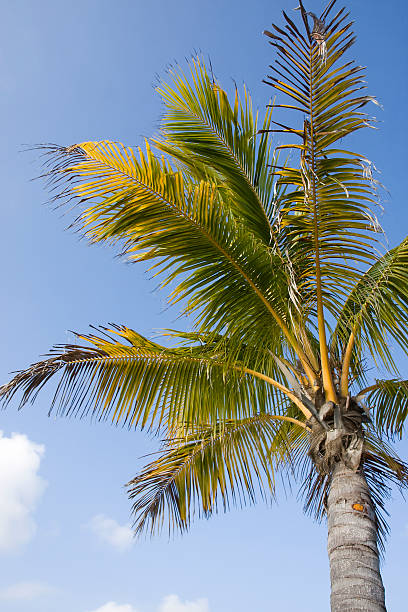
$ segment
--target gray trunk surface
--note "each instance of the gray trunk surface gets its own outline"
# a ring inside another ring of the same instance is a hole
[[[369,489],[363,473],[351,470],[342,463],[337,463],[334,469],[328,500],[327,514],[328,518],[328,550],[330,565],[331,589],[331,612],[385,612],[385,592],[379,568],[379,558],[377,544],[377,528]]]

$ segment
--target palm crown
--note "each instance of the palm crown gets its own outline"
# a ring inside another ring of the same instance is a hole
[[[50,378],[61,373],[51,408],[60,414],[89,415],[132,427],[146,427],[165,437],[161,455],[128,484],[138,530],[159,528],[167,518],[169,527],[187,528],[195,508],[207,517],[221,505],[254,500],[257,493],[273,495],[276,470],[300,476],[308,507],[322,515],[334,463],[340,459],[353,470],[363,467],[377,510],[381,511],[390,482],[407,483],[406,467],[384,441],[384,436],[401,435],[408,410],[408,381],[400,380],[389,342],[408,352],[408,239],[386,253],[378,240],[380,228],[375,215],[378,183],[373,176],[373,166],[363,155],[342,149],[344,137],[373,123],[363,109],[375,99],[365,92],[362,67],[342,58],[354,40],[346,10],[335,11],[333,0],[319,18],[306,12],[301,1],[302,28],[284,12],[284,25],[266,33],[277,55],[266,82],[276,90],[277,98],[260,121],[247,91],[228,96],[199,58],[191,61],[187,75],[177,68],[170,72],[170,82],[157,88],[165,106],[160,135],[137,151],[114,142],[87,142],[68,147],[47,146],[47,179],[59,198],[76,200],[81,211],[76,222],[90,242],[119,243],[122,252],[132,260],[151,262],[164,288],[171,285],[170,301],[191,317],[191,332],[167,331],[174,347],[160,345],[123,326],[104,327],[89,335],[78,335],[78,345],[56,345],[48,358],[18,373],[1,391],[6,403],[21,389],[21,405],[32,399]],[[390,380],[368,380],[365,366],[367,358],[390,373]],[[280,107],[294,113],[296,128],[274,121]],[[273,132],[285,133],[291,140],[273,148]]]

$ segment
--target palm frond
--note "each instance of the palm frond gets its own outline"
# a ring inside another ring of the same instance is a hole
[[[258,125],[258,113],[254,113],[251,97],[245,88],[242,102],[235,87],[235,99],[231,104],[226,93],[209,73],[203,61],[196,57],[190,62],[187,76],[179,67],[169,70],[170,82],[159,85],[158,90],[164,103],[164,113],[161,126],[161,137],[153,142],[159,149],[189,168],[193,174],[211,169],[219,179],[223,188],[228,190],[231,208],[236,215],[242,218],[248,228],[269,245],[274,243],[275,238],[273,225],[276,194],[274,190],[275,182],[274,167],[278,160],[273,154],[269,130],[272,110],[268,110],[261,126]],[[260,127],[263,135],[257,135]]]
[[[393,358],[391,341],[396,343],[408,355],[408,237],[396,247],[389,251],[367,270],[350,293],[338,318],[332,339],[332,352],[344,352],[351,335],[353,333],[353,363],[358,363],[362,352],[367,350],[376,364],[381,363],[391,371],[398,372]]]
[[[359,110],[374,99],[364,93],[363,69],[352,62],[338,65],[346,51],[355,39],[350,31],[351,23],[344,23],[347,15],[340,16],[341,11],[330,23],[326,12],[323,34],[325,53],[323,60],[319,53],[321,46],[315,38],[302,35],[285,13],[286,30],[274,25],[274,32],[265,32],[276,50],[277,58],[272,68],[273,72],[265,82],[295,101],[298,108],[307,118],[299,129],[280,125],[285,132],[299,136],[299,143],[295,145],[301,155],[300,169],[288,168],[281,171],[281,182],[287,185],[287,191],[281,200],[281,221],[286,245],[293,261],[306,258],[310,265],[304,269],[304,281],[306,285],[316,273],[317,263],[321,265],[321,276],[325,295],[324,304],[336,312],[337,304],[334,296],[343,296],[358,275],[358,264],[375,261],[375,253],[372,247],[372,232],[378,232],[378,227],[372,208],[377,199],[368,161],[363,156],[342,150],[334,146],[337,141],[357,130],[370,125],[370,117]]]
[[[196,511],[200,516],[208,517],[218,511],[220,505],[225,511],[232,505],[240,506],[256,501],[257,494],[264,498],[273,497],[275,488],[275,470],[281,462],[290,462],[290,451],[278,429],[279,418],[266,414],[257,414],[248,419],[225,421],[216,431],[211,427],[202,426],[182,440],[166,441],[161,457],[146,466],[140,474],[127,484],[130,498],[135,500],[133,507],[135,530],[139,533],[146,530],[152,533],[159,532],[167,520],[169,530],[187,530]],[[299,427],[294,423],[290,423],[291,428]]]
[[[150,341],[128,328],[115,326],[110,329],[103,329],[99,334],[79,335],[88,345],[58,345],[46,360],[39,362],[20,372],[7,384],[0,388],[3,402],[8,403],[17,392],[22,392],[20,407],[29,401],[33,402],[44,385],[57,373],[61,374],[50,409],[61,415],[83,417],[89,415],[101,420],[111,419],[113,423],[133,427],[138,426],[182,432],[185,427],[204,422],[216,424],[220,419],[243,418],[258,413],[280,414],[289,400],[298,401],[283,385],[267,376],[274,370],[273,358],[263,359],[265,370],[259,374],[241,362],[232,360],[218,341],[214,352],[214,343],[168,348]],[[305,421],[299,408],[296,415]]]
[[[338,313],[342,303],[360,276],[361,266],[376,261],[375,235],[380,230],[372,208],[376,201],[375,188],[363,156],[339,148],[338,141],[357,130],[371,125],[370,119],[361,109],[374,99],[365,93],[362,68],[351,62],[344,63],[343,55],[354,41],[350,22],[346,23],[341,11],[331,19],[330,14],[334,4],[319,17],[313,16],[314,26],[311,31],[308,21],[308,16],[301,1],[300,6],[306,34],[302,34],[285,12],[286,29],[273,25],[274,32],[265,32],[276,52],[276,59],[270,74],[265,82],[290,99],[291,104],[286,106],[302,112],[304,116],[303,124],[296,128],[278,123],[278,131],[296,138],[296,142],[279,146],[300,152],[300,167],[286,167],[280,171],[280,182],[286,189],[279,201],[280,241],[282,251],[287,253],[297,273],[296,283],[300,293],[310,304],[310,310],[315,305],[319,336],[323,383],[327,399],[335,402],[336,394],[331,375],[326,335],[325,307],[334,315]]]
[[[139,150],[139,160],[131,149],[105,141],[98,143],[83,143],[70,148],[50,147],[51,167],[47,175],[51,186],[61,190],[57,197],[79,200],[82,206],[87,202],[88,206],[78,217],[77,223],[91,241],[119,242],[128,256],[142,261],[155,260],[155,267],[159,266],[159,272],[167,272],[162,286],[178,282],[170,297],[172,302],[185,301],[185,314],[196,314],[195,325],[205,331],[223,332],[262,346],[266,338],[277,355],[283,352],[283,337],[289,342],[308,370],[308,360],[294,330],[293,321],[301,325],[301,318],[293,304],[289,271],[282,263],[282,257],[258,238],[233,216],[229,207],[218,193],[217,185],[203,181],[199,183],[185,182],[182,172],[173,170],[166,161],[157,159],[147,145],[146,154]],[[309,366],[308,378],[314,378]]]
[[[408,380],[391,379],[389,380],[376,380],[375,383],[366,389],[361,391],[360,394],[372,411],[374,419],[379,430],[390,436],[396,436],[401,437],[408,417]]]

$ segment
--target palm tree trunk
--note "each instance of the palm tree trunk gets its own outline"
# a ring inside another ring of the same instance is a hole
[[[385,592],[379,568],[379,557],[377,543],[377,527],[370,492],[364,475],[361,471],[355,472],[339,461],[334,468],[328,500],[328,550],[330,565],[331,587],[331,612],[385,612]]]

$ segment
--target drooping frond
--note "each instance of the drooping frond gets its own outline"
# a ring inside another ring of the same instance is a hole
[[[275,470],[281,461],[290,462],[290,450],[278,429],[280,418],[267,414],[257,414],[248,419],[225,421],[216,431],[211,427],[201,427],[182,440],[170,440],[165,444],[162,455],[144,468],[142,472],[127,484],[130,498],[135,500],[133,507],[135,532],[149,531],[155,534],[167,521],[169,530],[186,530],[195,514],[208,517],[218,510],[220,505],[225,511],[231,505],[253,503],[258,493],[263,497],[274,496]],[[290,427],[299,428],[294,419]]]
[[[346,351],[347,346],[350,342],[350,351],[354,350],[354,360],[356,364],[361,357],[361,353],[367,350],[375,363],[379,360],[390,370],[396,371],[390,341],[396,343],[408,355],[408,237],[401,244],[389,251],[372,266],[361,278],[350,293],[338,318],[332,341],[332,348],[339,353]]]
[[[264,372],[256,372],[241,362],[233,362],[218,342],[216,353],[213,344],[174,348],[167,348],[151,341],[125,327],[115,327],[97,334],[81,335],[79,339],[86,341],[89,345],[64,345],[56,347],[48,358],[20,372],[6,385],[0,388],[3,402],[9,402],[16,392],[22,392],[21,406],[35,400],[39,391],[57,373],[61,373],[50,410],[56,409],[57,414],[83,417],[88,415],[133,427],[138,426],[180,432],[202,422],[215,423],[221,419],[242,418],[265,412],[283,414],[284,406],[296,399],[283,385],[269,376],[274,366],[273,359],[263,360]],[[297,416],[305,420],[298,409]]]
[[[243,103],[235,87],[235,98],[232,105],[226,93],[210,75],[204,63],[198,57],[190,63],[188,76],[178,67],[169,71],[170,81],[159,86],[158,91],[164,101],[164,113],[161,125],[161,138],[154,142],[159,149],[188,166],[194,175],[202,169],[213,171],[221,183],[221,188],[227,190],[232,211],[243,220],[248,228],[269,245],[273,245],[276,240],[274,227],[275,185],[274,166],[276,162],[271,149],[271,139],[269,133],[257,134],[260,126],[265,132],[270,127],[271,111],[267,111],[262,125],[258,126],[258,113],[254,114],[250,97],[245,88]]]
[[[361,392],[365,402],[372,410],[374,419],[379,430],[384,432],[388,435],[392,436],[396,435],[401,437],[408,417],[408,380],[391,379],[393,380],[376,380],[374,384]]]
[[[51,148],[52,164],[48,177],[51,185],[61,190],[61,197],[76,199],[89,206],[79,214],[77,223],[91,241],[119,242],[124,250],[131,258],[141,260],[155,260],[166,275],[163,285],[178,281],[170,297],[173,302],[184,300],[184,313],[196,313],[195,325],[205,331],[226,332],[254,345],[263,345],[266,340],[277,354],[283,353],[282,340],[286,339],[305,364],[308,360],[296,338],[297,328],[291,330],[294,318],[289,272],[282,264],[282,258],[236,219],[214,183],[202,181],[198,183],[184,180],[183,173],[172,169],[166,161],[157,159],[147,145],[146,155],[139,150],[139,158],[131,149],[105,141],[98,143],[84,143],[68,148]]]

